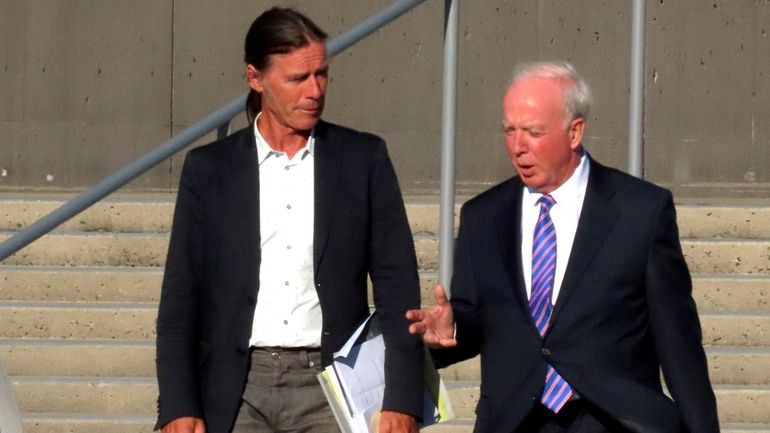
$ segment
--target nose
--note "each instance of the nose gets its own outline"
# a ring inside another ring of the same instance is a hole
[[[308,81],[306,92],[306,96],[311,99],[319,99],[323,96],[324,92],[324,82],[321,81],[325,78],[320,78],[316,76],[311,76]]]
[[[516,156],[526,152],[527,145],[523,135],[521,131],[514,131],[506,133],[506,144],[511,155]]]

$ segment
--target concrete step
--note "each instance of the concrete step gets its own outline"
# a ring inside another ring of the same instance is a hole
[[[680,236],[688,238],[704,237],[745,238],[770,238],[770,225],[766,223],[770,220],[770,207],[744,206],[739,205],[731,206],[727,205],[719,206],[689,205],[677,204],[678,221],[680,230]]]
[[[9,266],[0,266],[0,300],[31,301],[61,301],[84,302],[100,301],[113,302],[158,302],[163,270],[159,267],[136,267],[132,268],[103,266],[81,267]],[[693,294],[699,309],[709,311],[770,312],[770,276],[758,275],[715,275],[699,274],[693,276]],[[438,273],[434,271],[420,271],[420,279],[423,305],[433,305],[433,288],[438,281]]]
[[[722,423],[770,424],[770,386],[748,386],[718,385],[713,388],[717,397],[719,418]],[[478,400],[480,388],[478,382],[454,382],[447,385],[448,390],[455,414],[461,419],[474,419],[474,411]]]
[[[770,276],[770,239],[750,239],[732,238],[730,239],[707,240],[695,239],[682,239],[682,248],[691,273],[702,274],[751,275]],[[415,247],[417,255],[419,268],[423,270],[438,270],[438,240],[432,236],[415,236]]]
[[[693,296],[700,311],[722,311],[761,312],[770,313],[770,276],[760,275],[716,275],[698,274],[693,276]],[[423,306],[435,304],[434,295],[434,287],[438,282],[438,271],[420,271],[421,301]],[[0,275],[2,275],[2,268],[0,268]]]
[[[770,386],[770,347],[758,347],[754,348],[738,347],[705,347],[708,360],[710,380],[713,384],[726,385],[763,385]]]
[[[168,235],[163,233],[58,233],[45,236],[5,260],[4,265],[67,266],[105,266],[158,267],[164,265],[168,242]],[[745,239],[701,240],[685,239],[682,243],[691,273],[699,274],[733,274],[770,275],[770,240],[746,240]],[[415,246],[419,267],[423,270],[436,270],[438,266],[438,240],[432,235],[415,235]],[[8,237],[10,233],[0,233],[0,242]]]
[[[136,194],[125,196],[118,195],[98,203],[56,228],[56,232],[122,232],[127,233],[150,232],[170,232],[173,215],[175,194],[159,194],[151,193],[146,195]],[[0,193],[1,208],[0,215],[0,231],[15,231],[23,229],[63,205],[65,201],[51,198],[46,194],[39,200],[27,198],[3,199]],[[437,197],[406,197],[405,202],[409,219],[413,232],[419,234],[437,234],[439,207]],[[459,215],[459,206],[456,213]]]
[[[155,366],[155,340],[107,340],[103,339],[75,340],[53,339],[0,339],[0,359],[9,375],[18,376],[61,377],[140,377],[154,377],[156,373]]]
[[[51,303],[0,301],[0,338],[58,338],[81,339],[148,339],[154,337],[157,312],[157,303],[77,303],[67,302]],[[701,312],[704,345],[723,346],[770,346],[770,313],[747,313]]]
[[[728,275],[722,276],[701,274],[693,276],[693,295],[700,311],[732,311],[755,312],[770,312],[770,276],[758,275],[749,276],[737,275]]]
[[[23,431],[27,433],[119,433],[152,433],[156,419],[153,415],[94,415],[75,413],[22,413]]]
[[[151,433],[156,418],[149,416],[94,416],[74,414],[30,413],[32,414],[22,414],[24,433],[102,433],[106,432],[115,433]],[[421,429],[424,433],[473,433],[473,420],[461,419],[453,420]],[[770,433],[770,424],[722,424],[721,429],[722,433]]]
[[[770,275],[770,239],[758,239],[744,240],[735,238],[733,239],[708,240],[684,239],[681,244],[691,273],[700,274],[749,274]]]
[[[770,386],[770,347],[706,347],[711,382],[716,385],[765,385]],[[480,356],[461,362],[440,370],[441,377],[448,381],[480,381]]]
[[[170,229],[175,197],[175,193],[151,193],[137,194],[115,193],[58,227],[60,231],[164,232]],[[682,237],[731,237],[770,238],[770,225],[764,223],[770,220],[770,208],[741,204],[727,205],[680,204],[676,207]],[[1,193],[2,209],[0,213],[0,230],[18,230],[45,216],[62,205],[76,194],[25,193],[21,194]],[[439,196],[406,196],[405,200],[410,220],[416,233],[437,233],[439,208]],[[469,197],[457,197],[455,214],[458,218],[460,206]],[[459,224],[456,218],[455,227]]]
[[[474,421],[469,419],[459,419],[449,421],[422,429],[421,431],[427,433],[472,433]],[[721,425],[721,433],[770,433],[770,424],[740,424],[729,423]]]
[[[137,415],[152,416],[156,411],[157,384],[153,378],[136,378],[114,379],[92,378],[42,378],[17,376],[10,378],[18,400],[20,411],[25,413],[44,412],[75,413],[102,415]],[[723,385],[714,387],[718,401],[720,421],[726,423],[770,424],[770,386],[736,386]],[[472,419],[479,394],[479,382],[452,382],[447,386],[455,413],[459,419]]]
[[[64,234],[58,233],[44,236],[3,261],[5,265],[79,266],[104,266],[151,267],[163,266],[165,259],[169,238],[167,233],[78,233]],[[8,233],[0,234],[0,243],[8,237]]]
[[[155,322],[157,315],[157,303],[70,303],[0,302],[0,338],[14,339],[37,338],[94,339],[122,339],[139,340],[155,338]]]
[[[57,228],[57,231],[82,232],[169,232],[171,225],[175,194],[137,194],[128,196],[113,195],[85,210]],[[0,230],[16,231],[20,230],[56,210],[76,194],[32,194],[14,195],[4,199],[8,195],[0,195],[2,206],[0,213]]]
[[[0,359],[11,376],[64,376],[120,377],[155,376],[155,348],[153,340],[78,340],[10,339],[0,341]],[[706,347],[712,383],[730,385],[770,385],[770,347]],[[480,363],[478,357],[441,370],[442,377],[448,381],[471,381],[480,379]]]
[[[134,268],[101,266],[91,267],[49,267],[27,266],[0,266],[0,300],[31,301],[56,301],[89,302],[99,301],[112,302],[158,302],[164,269],[157,267]]]
[[[703,332],[703,345],[708,346],[770,346],[770,314],[766,313],[701,312],[700,315]]]
[[[40,377],[12,376],[10,380],[14,389],[20,412],[30,413],[37,412],[49,412],[103,415],[143,415],[150,416],[156,413],[157,403],[157,381],[150,377],[119,378],[71,377]]]

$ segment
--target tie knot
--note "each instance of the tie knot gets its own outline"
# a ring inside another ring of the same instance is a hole
[[[552,196],[548,195],[542,195],[540,199],[538,200],[542,208],[547,212],[549,212],[553,205],[556,203]]]

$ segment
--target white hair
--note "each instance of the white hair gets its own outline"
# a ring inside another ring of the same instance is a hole
[[[529,63],[517,65],[514,71],[512,85],[525,78],[535,77],[556,80],[562,89],[566,121],[570,122],[578,117],[587,118],[590,109],[591,93],[588,85],[583,78],[578,75],[573,65],[565,61],[547,61],[543,62]]]

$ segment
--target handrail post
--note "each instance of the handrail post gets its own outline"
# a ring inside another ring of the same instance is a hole
[[[455,136],[456,114],[457,68],[459,0],[445,0],[445,21],[444,44],[443,81],[442,126],[442,137],[440,187],[441,200],[440,209],[439,246],[439,281],[445,289],[448,296],[452,290],[450,286],[453,266],[454,238],[455,186]]]
[[[629,142],[628,169],[630,174],[642,178],[644,174],[643,158],[644,114],[644,81],[645,65],[644,61],[645,41],[645,0],[633,0],[631,35],[630,89],[629,104]]]

